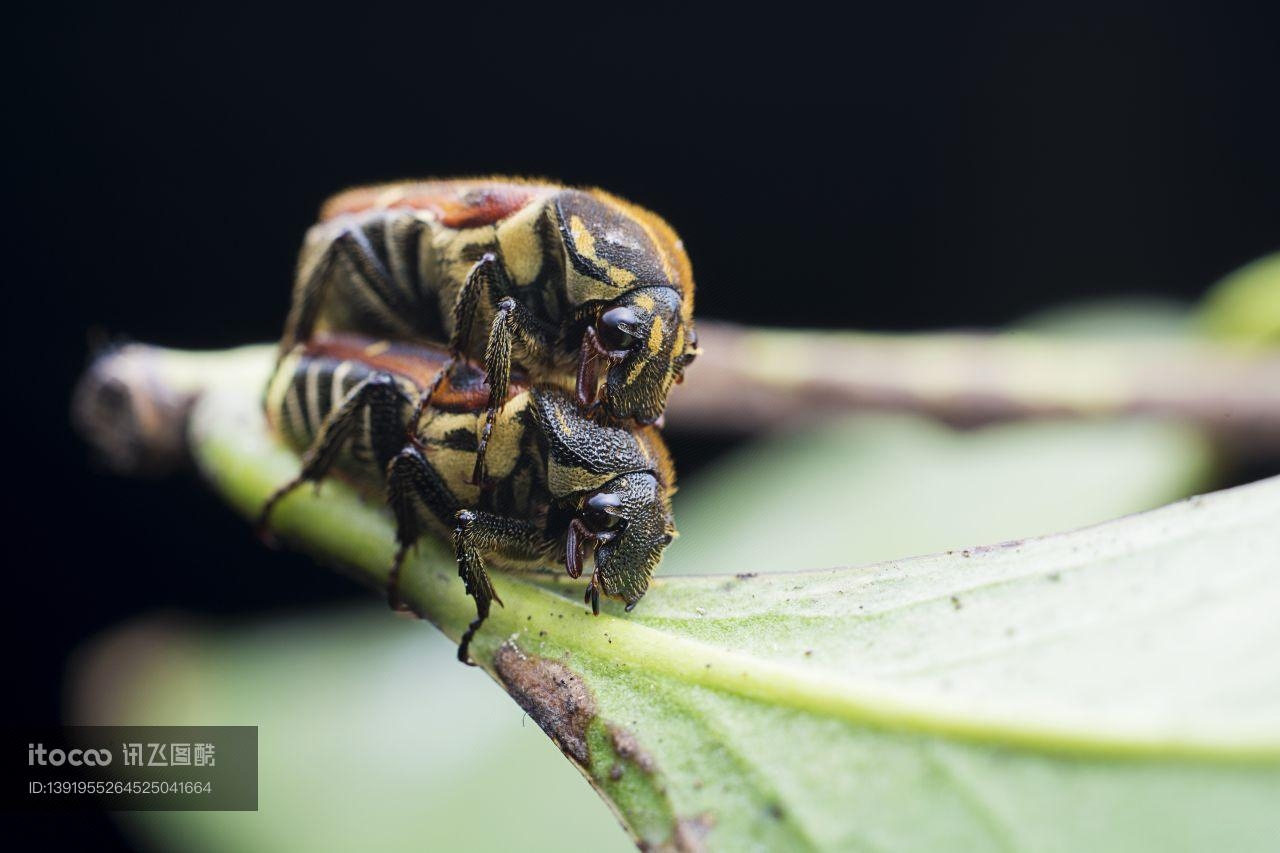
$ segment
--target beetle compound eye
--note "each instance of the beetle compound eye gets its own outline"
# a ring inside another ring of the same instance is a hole
[[[584,520],[591,529],[596,532],[616,528],[622,520],[617,513],[621,506],[621,500],[616,494],[598,493],[587,499],[584,505],[583,512]]]
[[[639,319],[631,309],[623,307],[616,307],[605,312],[601,317],[598,330],[603,345],[610,350],[622,350],[629,349],[635,344],[637,339],[631,331],[639,326]]]

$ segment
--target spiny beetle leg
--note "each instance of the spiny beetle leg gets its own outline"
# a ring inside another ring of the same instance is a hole
[[[321,422],[311,447],[303,454],[301,471],[298,476],[276,490],[264,504],[257,522],[260,537],[268,530],[270,515],[279,502],[298,487],[309,481],[319,484],[336,461],[343,447],[363,424],[363,415],[366,408],[374,409],[380,416],[369,419],[375,431],[395,433],[401,417],[399,409],[404,400],[404,394],[392,376],[386,373],[374,373],[355,385],[344,398],[341,404]],[[375,447],[385,443],[386,435],[370,435],[370,444]]]
[[[370,243],[368,234],[361,227],[344,230],[333,242],[331,251],[337,252],[346,260],[361,288],[359,293],[372,296],[390,316],[405,317],[413,313],[415,305],[396,283],[391,272],[384,264]]]
[[[495,289],[502,286],[506,279],[494,253],[485,253],[471,269],[456,299],[453,309],[454,328],[450,342],[450,347],[453,352],[459,354],[469,352],[470,341],[476,319],[476,314],[481,298]]]
[[[391,273],[378,257],[361,228],[344,228],[333,239],[306,279],[299,286],[295,292],[279,351],[282,359],[297,343],[310,339],[329,290],[335,278],[334,271],[339,256],[347,261],[360,288],[357,292],[379,303],[380,312],[388,316],[409,316],[414,308],[393,281]]]
[[[509,389],[513,351],[517,341],[532,361],[547,360],[552,345],[546,331],[532,314],[511,296],[499,299],[486,348],[485,364],[490,392],[485,421],[478,443],[476,460],[471,483],[484,488],[487,482],[485,459],[488,443],[498,414],[505,402]]]
[[[455,517],[454,541],[460,576],[464,581],[467,593],[475,599],[478,617],[469,626],[460,641],[458,656],[462,662],[470,664],[469,646],[476,633],[488,616],[492,600],[502,604],[493,587],[483,564],[482,553],[504,555],[516,558],[527,559],[546,554],[548,544],[537,526],[531,522],[474,510],[460,510]]]
[[[494,253],[486,253],[472,268],[457,297],[453,310],[454,327],[449,344],[451,356],[426,389],[420,395],[410,430],[415,431],[432,399],[445,377],[450,375],[457,364],[467,357],[473,327],[480,298],[488,290],[492,290],[494,281],[506,281],[500,266]]]
[[[433,397],[446,377],[450,376],[460,357],[455,354],[448,359],[437,372],[432,381],[420,394],[412,418],[406,426],[410,437],[414,436]]]
[[[277,365],[299,343],[311,337],[321,308],[324,302],[337,256],[330,248],[318,261],[307,278],[295,290],[278,351]]]
[[[590,583],[585,592],[584,597],[584,603],[590,605],[592,609],[593,615],[598,616],[600,612],[600,579],[598,569],[592,576]]]
[[[451,524],[458,509],[458,502],[435,468],[427,461],[420,447],[412,441],[392,459],[387,469],[388,502],[395,518],[398,549],[387,581],[387,597],[392,606],[397,608],[400,602],[399,587],[402,566],[408,551],[426,531],[423,516],[429,513],[446,525]]]
[[[398,612],[405,612],[411,609],[402,602],[399,593],[399,583],[402,567],[408,552],[412,546],[412,542],[399,541],[388,576],[386,591],[389,607]]]
[[[454,326],[450,341],[451,356],[420,396],[410,428],[411,434],[416,430],[431,400],[446,376],[450,376],[456,365],[467,356],[477,308],[482,294],[491,287],[491,282],[503,274],[493,253],[486,253],[472,268],[456,299],[453,311]]]

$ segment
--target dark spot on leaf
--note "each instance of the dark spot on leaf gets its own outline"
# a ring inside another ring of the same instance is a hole
[[[715,818],[709,813],[703,813],[693,818],[681,819],[677,821],[672,840],[672,846],[680,853],[698,853],[706,849],[705,841],[708,834],[715,824]]]
[[[609,776],[610,780],[616,782],[620,780],[624,774],[624,770],[621,764],[614,764],[609,771]]]
[[[780,804],[774,802],[769,805],[767,813],[771,819],[780,821],[785,817],[785,813]]]
[[[590,759],[587,738],[587,729],[597,712],[594,698],[578,674],[559,662],[528,655],[508,641],[499,648],[494,657],[495,670],[510,694],[526,713],[547,733],[563,752],[584,767],[589,765]]]
[[[746,580],[754,578],[758,576],[758,573],[752,572],[748,572],[744,573],[739,573],[734,576],[740,580]]]
[[[608,731],[614,747],[617,753],[622,759],[631,761],[648,776],[654,772],[656,766],[652,757],[640,746],[633,733],[627,729],[619,726],[609,725]]]
[[[1047,580],[1055,583],[1061,581],[1061,574],[1058,572],[1054,572],[1047,575]]]
[[[1025,542],[1021,539],[1014,539],[991,545],[976,546],[964,552],[964,556],[970,556],[973,554],[980,554],[999,551],[1016,550]]]
[[[962,604],[958,596],[953,595],[949,598],[954,609],[958,611],[962,608]]]

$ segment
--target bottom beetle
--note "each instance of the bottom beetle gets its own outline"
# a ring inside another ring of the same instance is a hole
[[[448,352],[425,347],[336,335],[296,347],[280,364],[267,390],[267,420],[286,442],[303,453],[301,474],[270,497],[261,514],[264,526],[275,503],[306,481],[320,482],[332,470],[369,494],[384,495],[395,516],[398,546],[387,593],[396,604],[399,569],[408,550],[425,532],[453,539],[460,574],[478,612],[460,641],[458,659],[468,663],[468,646],[496,598],[485,567],[524,570],[562,563],[572,578],[580,577],[590,550],[595,561],[585,599],[598,614],[600,594],[624,601],[629,611],[645,593],[653,571],[675,533],[670,508],[675,476],[657,428],[643,426],[632,431],[597,424],[579,413],[573,399],[562,390],[514,381],[489,443],[489,483],[482,489],[470,483],[477,449],[477,427],[486,417],[488,395],[484,372],[466,363],[445,376]],[[415,406],[427,390],[431,399],[414,425]]]

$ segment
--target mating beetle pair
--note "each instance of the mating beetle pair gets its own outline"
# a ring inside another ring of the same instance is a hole
[[[519,364],[535,383],[573,387],[580,407],[614,421],[652,423],[662,415],[669,392],[698,352],[692,320],[694,286],[689,261],[677,234],[658,216],[603,192],[506,179],[391,184],[348,191],[327,202],[303,249],[280,356],[324,329],[449,346],[455,359],[472,358],[484,363],[491,391],[473,477],[482,483],[489,435],[506,392],[513,364]]]
[[[498,179],[397,184],[349,191],[328,201],[304,245],[278,365],[268,396],[269,419],[284,438],[304,454],[302,474],[269,500],[262,517],[296,485],[335,472],[386,496],[395,514],[399,546],[388,591],[395,602],[399,567],[409,547],[425,532],[453,536],[460,573],[477,604],[477,616],[459,646],[460,659],[495,598],[484,564],[521,570],[560,561],[577,578],[590,551],[596,559],[586,597],[597,613],[601,593],[635,606],[674,531],[669,506],[675,478],[656,427],[671,389],[698,352],[692,324],[693,283],[688,259],[676,234],[659,217],[598,190],[573,190],[551,184]]]

